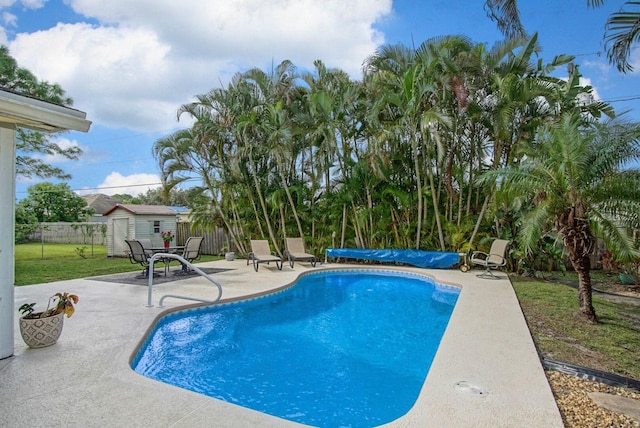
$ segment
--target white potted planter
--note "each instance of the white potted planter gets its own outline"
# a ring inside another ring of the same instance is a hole
[[[55,344],[62,333],[64,317],[64,312],[41,318],[28,318],[22,317],[19,321],[20,333],[25,343],[31,348],[42,348]]]
[[[41,348],[53,345],[57,341],[61,334],[64,324],[64,315],[71,316],[75,310],[74,306],[79,300],[77,295],[65,293],[57,293],[49,299],[49,304],[46,311],[40,312],[34,312],[35,303],[26,303],[19,308],[19,312],[23,315],[19,320],[19,326],[21,335],[25,343],[31,348]]]
[[[225,260],[230,261],[236,260],[235,259],[235,252],[226,252],[225,255]]]

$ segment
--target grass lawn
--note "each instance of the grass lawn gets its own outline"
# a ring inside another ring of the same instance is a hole
[[[573,274],[559,275],[548,280],[542,280],[527,278],[510,277],[538,350],[543,356],[554,360],[614,373],[640,380],[640,299],[621,299],[594,291],[593,300],[594,306],[600,322],[594,325],[577,315],[578,305],[577,276]],[[593,274],[593,286],[598,289],[605,288],[603,283],[597,279],[599,275]]]
[[[127,258],[107,257],[106,252],[106,246],[94,246],[77,244],[35,243],[15,245],[15,285],[19,286],[111,274],[143,270],[139,264],[132,264]],[[203,256],[199,261],[205,261],[216,260],[220,258],[216,256]],[[81,252],[84,258],[80,256]]]

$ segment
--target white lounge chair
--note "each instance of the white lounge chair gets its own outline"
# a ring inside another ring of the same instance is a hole
[[[485,269],[483,273],[477,275],[477,277],[487,279],[501,279],[491,271],[506,265],[506,250],[509,243],[509,240],[495,239],[492,244],[489,253],[485,253],[481,251],[474,251],[471,256],[470,261],[472,265],[476,265],[484,267]]]
[[[259,263],[266,263],[275,262],[278,270],[282,270],[282,259],[278,256],[272,254],[270,250],[269,243],[267,240],[251,240],[251,250],[250,257],[247,261],[247,265],[251,261],[256,272],[258,271]]]
[[[286,238],[286,244],[287,248],[286,252],[289,263],[292,269],[296,260],[301,261],[309,261],[314,268],[318,259],[313,254],[307,253],[304,245],[303,238]]]

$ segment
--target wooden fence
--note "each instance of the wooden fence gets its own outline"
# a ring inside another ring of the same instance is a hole
[[[235,251],[235,246],[224,229],[216,227],[214,231],[205,231],[199,228],[191,229],[191,223],[181,222],[177,223],[176,240],[176,245],[184,245],[189,236],[202,236],[204,239],[201,248],[201,253],[207,255],[222,255],[228,251]]]

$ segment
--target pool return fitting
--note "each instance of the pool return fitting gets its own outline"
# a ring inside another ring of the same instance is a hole
[[[218,296],[213,300],[204,299],[181,295],[173,294],[166,294],[161,297],[159,301],[158,307],[163,307],[163,303],[164,299],[169,297],[195,301],[212,304],[218,302],[222,295],[222,287],[219,283],[206,273],[186,260],[180,255],[168,253],[157,253],[152,256],[149,261],[148,290],[148,299],[146,307],[153,307],[152,301],[153,283],[153,270],[154,262],[159,259],[173,259],[177,260],[185,266],[199,274],[200,276],[204,277],[216,286],[218,290]]]

